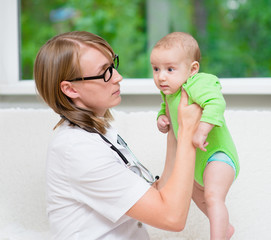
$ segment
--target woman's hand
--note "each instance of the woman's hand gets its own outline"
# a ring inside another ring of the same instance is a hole
[[[199,123],[201,116],[201,109],[198,105],[194,104],[188,106],[188,97],[185,91],[182,91],[182,95],[178,109],[179,114],[178,121],[180,126],[178,133],[178,139],[177,142],[171,126],[170,127],[167,139],[167,156],[165,169],[161,177],[154,187],[152,187],[127,211],[127,215],[140,221],[158,228],[171,231],[180,231],[184,229],[189,210],[192,195],[194,179],[196,149],[192,143],[193,134]]]
[[[188,129],[186,130],[192,129],[194,132],[197,128],[202,114],[202,110],[199,105],[195,104],[188,105],[188,96],[185,90],[183,88],[182,90],[180,103],[178,107],[178,119],[179,127],[182,129]]]

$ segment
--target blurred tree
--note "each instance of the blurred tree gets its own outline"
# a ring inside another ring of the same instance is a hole
[[[222,77],[267,77],[271,75],[271,49],[270,45],[271,39],[271,0],[228,0],[224,1],[214,0],[164,0],[169,7],[170,17],[165,19],[159,18],[160,23],[156,21],[150,23],[160,26],[163,21],[168,21],[168,31],[183,31],[191,33],[198,41],[202,52],[201,71],[209,72]],[[120,57],[120,73],[126,78],[142,78],[151,77],[150,70],[147,29],[153,25],[146,26],[149,22],[146,9],[148,0],[90,0],[86,1],[74,0],[21,0],[21,47],[22,79],[32,79],[33,63],[38,49],[49,39],[55,35],[66,31],[81,30],[89,31],[99,35],[106,39]],[[148,5],[163,17],[163,9],[156,9],[155,3]],[[155,42],[160,39],[151,39]]]
[[[61,6],[65,1],[61,0],[46,0],[48,1],[38,0],[33,1],[31,0],[22,0],[21,3],[21,66],[21,79],[32,79],[33,65],[36,54],[38,50],[45,42],[47,40],[56,34],[57,32],[52,26],[49,13],[51,9],[57,8]]]
[[[139,0],[131,1],[127,0],[117,1],[113,0],[101,1],[87,0],[89,1],[69,0],[65,1],[61,0],[49,0],[45,1],[39,0],[22,0],[21,7],[22,51],[21,49],[22,63],[22,78],[27,79],[32,78],[32,69],[35,56],[39,48],[49,39],[55,35],[63,32],[76,30],[85,31],[89,31],[101,36],[107,40],[113,48],[115,52],[119,54],[120,58],[120,65],[119,70],[124,76],[129,78],[134,77],[138,78],[146,76],[149,62],[148,60],[145,16],[145,0]]]
[[[101,36],[108,41],[113,48],[115,52],[119,54],[120,58],[120,65],[119,70],[124,77],[130,78],[134,77],[141,78],[146,77],[146,72],[148,67],[147,46],[146,30],[145,13],[145,0],[136,0],[132,1],[128,0],[117,1],[113,0],[101,1],[87,1],[83,2],[78,0],[71,0],[71,7],[76,8],[80,13],[80,17],[75,20],[74,30],[78,29],[92,32]]]
[[[240,72],[244,72],[245,76],[252,77],[260,76],[267,77],[271,75],[271,28],[271,0],[259,0],[257,1],[238,1],[238,9],[232,11],[231,15],[231,19],[233,27],[233,40],[236,46],[236,51],[239,57],[235,63],[235,64],[240,66]]]
[[[196,23],[197,28],[194,35],[199,41],[202,52],[202,56],[201,70],[213,73],[221,77],[270,77],[271,73],[271,48],[270,44],[271,40],[271,2],[268,0],[260,0],[256,1],[246,0],[229,0],[225,1],[211,0],[205,0],[202,9],[205,9],[207,18],[206,25],[207,30],[206,34],[201,31]],[[203,2],[199,0],[193,0],[196,2]]]

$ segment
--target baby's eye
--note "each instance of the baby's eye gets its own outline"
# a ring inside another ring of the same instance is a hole
[[[157,72],[159,69],[157,67],[153,67],[153,71]]]
[[[169,73],[170,72],[174,71],[174,69],[172,68],[168,68]]]

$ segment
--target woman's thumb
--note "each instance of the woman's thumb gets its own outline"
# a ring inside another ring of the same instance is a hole
[[[182,87],[181,94],[180,105],[183,106],[187,106],[188,104],[188,95],[184,89]]]

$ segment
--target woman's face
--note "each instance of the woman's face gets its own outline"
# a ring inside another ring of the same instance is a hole
[[[106,110],[117,105],[121,102],[120,89],[120,81],[122,80],[122,76],[118,73],[116,69],[113,69],[112,77],[108,82],[104,82],[104,79],[86,80],[71,83],[76,94],[73,95],[72,99],[75,105],[82,108],[88,109],[92,111],[98,116],[104,116]],[[112,63],[105,55],[96,48],[90,47],[82,46],[80,52],[81,52],[80,59],[79,59],[83,77],[102,75],[105,71]]]

